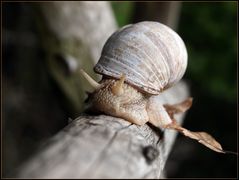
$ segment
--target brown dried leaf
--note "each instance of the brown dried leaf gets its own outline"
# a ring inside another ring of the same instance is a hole
[[[212,150],[213,150],[220,153],[225,153],[225,152],[222,148],[220,144],[209,134],[205,132],[193,132],[186,129],[182,127],[174,121],[174,122],[167,126],[167,128],[174,129],[180,132],[186,136],[192,139],[194,139],[198,141],[200,143],[204,145]]]
[[[185,112],[186,111],[191,107],[193,98],[191,97],[189,98],[188,98],[182,102],[181,102],[177,104],[169,105],[170,104],[165,104],[164,107],[172,119],[174,115],[174,114],[181,113]]]
[[[174,118],[174,114],[178,113],[182,113],[186,111],[191,107],[193,98],[192,100],[191,96],[190,98],[188,98],[182,102],[177,104],[171,105],[165,104],[164,106],[167,112],[171,118],[172,119],[172,123],[167,125],[166,128],[173,129],[178,131],[188,137],[196,140],[200,143],[213,150],[220,153],[225,153],[220,144],[209,134],[205,132],[193,132],[182,127],[178,124]]]
[[[209,134],[205,132],[193,132],[185,129],[183,132],[184,135],[193,139],[199,140],[198,141],[198,142],[213,150],[217,152],[224,153],[225,153],[222,148],[220,144]]]

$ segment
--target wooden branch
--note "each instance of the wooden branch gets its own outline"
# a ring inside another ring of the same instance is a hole
[[[77,71],[80,67],[88,72],[93,78],[100,78],[92,71],[94,66],[100,57],[101,51],[104,44],[107,39],[117,28],[113,13],[110,6],[109,2],[67,1],[55,1],[51,2],[41,2],[34,6],[39,11],[37,20],[42,38],[42,44],[45,50],[47,57],[47,63],[49,70],[49,72],[58,85],[59,88],[63,93],[66,100],[66,105],[71,113],[72,115],[83,111],[83,104],[85,97],[85,91],[89,90],[89,86],[85,82]]]
[[[66,127],[47,142],[47,144],[30,160],[18,170],[16,177],[21,178],[159,178],[163,176],[163,169],[176,135],[175,131],[169,130],[165,130],[164,135],[160,134],[160,130],[149,124],[141,126],[134,125],[122,119],[104,115],[94,116],[86,115],[82,115],[73,121]],[[169,103],[173,104],[181,101],[188,97],[188,89],[185,83],[181,82],[174,87],[162,93],[158,98],[164,103]],[[184,114],[177,115],[177,120],[182,122]]]

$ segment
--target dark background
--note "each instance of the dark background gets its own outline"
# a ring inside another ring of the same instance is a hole
[[[56,133],[66,125],[68,117],[73,117],[67,110],[61,98],[62,94],[47,72],[41,70],[47,67],[44,60],[44,53],[41,46],[34,16],[34,12],[29,3],[3,3],[2,46],[3,50],[2,69],[2,97],[3,113],[2,117],[3,175],[7,175],[34,153],[39,144]],[[177,25],[177,31],[184,41],[188,51],[188,67],[184,78],[190,86],[191,95],[194,99],[193,104],[186,117],[183,126],[193,131],[204,131],[213,135],[221,144],[224,149],[237,152],[237,28],[237,2],[183,2],[181,6],[180,14]],[[191,177],[232,178],[237,177],[237,156],[229,154],[220,154],[212,151],[192,140],[179,135],[177,139],[165,167],[167,177]],[[148,3],[132,2],[111,2],[119,27],[131,23],[147,20],[157,20],[157,12],[149,16],[144,9]]]

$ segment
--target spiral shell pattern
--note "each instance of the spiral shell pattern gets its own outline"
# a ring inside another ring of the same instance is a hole
[[[146,21],[125,26],[111,35],[105,44],[102,51],[100,59],[94,68],[95,72],[110,77],[119,79],[122,74],[125,74],[126,78],[126,82],[132,85],[141,91],[150,94],[157,95],[165,89],[171,86],[180,80],[186,71],[187,63],[187,51],[183,41],[178,34],[168,27],[158,22]]]

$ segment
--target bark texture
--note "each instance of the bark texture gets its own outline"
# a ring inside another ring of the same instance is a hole
[[[19,178],[162,178],[164,174],[163,172],[164,166],[173,144],[176,135],[175,131],[169,130],[165,130],[163,133],[158,129],[149,124],[138,126],[130,123],[122,119],[104,115],[93,116],[89,115],[81,115],[47,142],[39,151],[35,156],[23,165],[16,175]],[[188,90],[185,83],[181,82],[179,84],[164,92],[158,97],[163,103],[168,103],[173,104],[183,100],[188,96]],[[183,121],[184,113],[175,117],[179,122]]]

